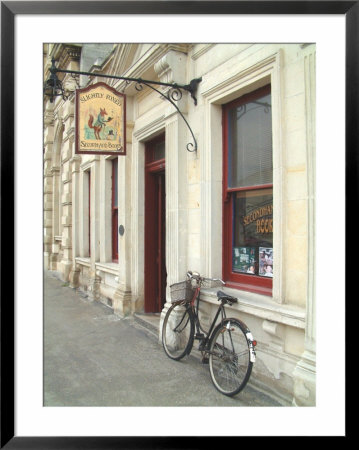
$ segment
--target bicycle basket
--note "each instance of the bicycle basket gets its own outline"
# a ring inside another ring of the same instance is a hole
[[[171,285],[170,287],[171,297],[171,302],[173,303],[179,301],[191,302],[193,295],[193,292],[190,281],[183,281]]]

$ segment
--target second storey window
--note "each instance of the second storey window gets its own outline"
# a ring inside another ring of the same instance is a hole
[[[270,85],[246,95],[228,104],[223,107],[224,142],[224,191],[223,216],[224,220],[223,241],[223,274],[227,284],[240,289],[271,295],[273,270],[273,202],[272,127],[271,94]]]

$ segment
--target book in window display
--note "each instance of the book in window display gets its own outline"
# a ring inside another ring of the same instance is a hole
[[[233,252],[233,270],[236,272],[251,274],[255,274],[255,247],[234,247]]]
[[[273,277],[273,249],[271,248],[263,247],[259,247],[259,275],[262,276],[269,277]]]

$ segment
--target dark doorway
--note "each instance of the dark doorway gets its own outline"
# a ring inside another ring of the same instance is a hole
[[[165,169],[165,136],[163,135],[146,144],[145,167],[145,299],[144,308],[146,313],[155,313],[161,311],[165,302],[167,273],[166,272],[166,216]]]

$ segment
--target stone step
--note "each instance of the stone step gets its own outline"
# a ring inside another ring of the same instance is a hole
[[[134,316],[135,321],[147,329],[154,335],[159,338],[160,317],[160,313],[135,313]]]

